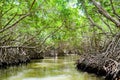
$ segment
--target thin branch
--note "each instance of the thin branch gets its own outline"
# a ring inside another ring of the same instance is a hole
[[[12,36],[8,36],[8,38],[3,41],[2,44],[2,45],[6,45],[4,44],[7,43],[10,41],[11,37]]]
[[[14,1],[15,0],[11,1],[11,5],[9,9],[8,9],[1,15],[3,16],[9,12],[10,10],[14,8],[14,3],[13,5]],[[4,5],[3,4],[3,6],[4,6]]]
[[[11,28],[17,24],[22,20],[28,16],[29,15],[31,14],[29,13],[25,15],[19,19],[11,25],[0,30],[0,34],[1,33]]]
[[[44,44],[48,38],[55,34],[57,32],[62,28],[63,24],[61,26],[56,29],[45,38],[40,44],[41,45],[36,46],[36,48]]]
[[[4,28],[10,24],[15,17],[16,17],[17,13],[5,24],[3,27]]]
[[[6,34],[1,36],[0,39],[1,40],[10,35],[10,33],[8,33]]]
[[[89,16],[87,16],[92,25],[95,26],[99,29],[104,33],[106,32],[102,29],[104,28],[100,28],[102,27],[100,26],[94,22],[92,18],[88,15]]]
[[[113,51],[111,52],[115,52],[115,50],[119,44],[120,40],[120,38],[118,38],[118,39],[114,47],[113,46]]]
[[[33,5],[34,5],[36,0],[33,0],[32,5],[31,3],[30,11],[33,7]]]
[[[102,17],[103,16],[99,16],[102,21],[103,23],[104,21],[104,23],[109,29],[112,35],[113,35],[113,33],[110,25],[106,22],[105,21]]]
[[[37,37],[33,36],[31,37],[22,43],[22,45],[23,45],[27,42]],[[46,27],[46,26],[42,28],[36,35],[39,35]],[[28,45],[32,44],[30,43],[28,44],[26,45]]]
[[[92,26],[96,26],[99,30],[100,29],[104,34],[105,32],[102,27],[101,29],[101,26],[100,26],[94,22],[94,21],[89,15],[86,9],[85,3],[83,2],[82,4],[85,10],[86,15],[88,19],[92,25]]]
[[[28,16],[29,14],[30,16],[30,12],[33,13],[31,11],[25,15],[16,21],[16,22],[11,25],[0,30],[0,34],[1,33],[11,28],[17,24],[22,20]],[[34,0],[31,5],[31,10],[33,6],[36,0]],[[10,20],[8,23],[11,22]],[[6,25],[7,25],[7,24],[6,23]]]
[[[110,44],[109,42],[109,44],[104,54],[105,54],[105,57],[109,56],[110,53],[108,53],[114,50],[115,42],[117,41],[118,43],[120,36],[120,32],[118,32],[113,38],[111,42]]]
[[[13,6],[11,7],[2,14],[3,17],[6,13],[8,13],[12,8],[13,10]]]
[[[113,15],[114,13],[118,18],[120,21],[120,17],[116,12],[113,4],[113,0],[110,0],[111,6],[113,11]]]
[[[41,45],[44,44],[47,39],[54,34],[59,30],[61,30],[59,29],[63,26],[61,26],[58,28],[53,32],[45,38],[41,44]]]
[[[35,49],[35,47],[25,46],[0,46],[0,48],[27,48],[25,49],[29,48],[27,49],[31,48],[29,49]]]
[[[105,17],[111,21],[115,24],[116,24],[117,27],[120,27],[120,22],[112,17],[100,4],[97,4],[99,3],[94,0],[92,0],[93,4],[97,7],[99,12]]]

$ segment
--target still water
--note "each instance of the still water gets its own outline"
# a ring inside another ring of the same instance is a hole
[[[35,60],[31,61],[31,63],[17,67],[11,67],[7,69],[1,70],[0,71],[0,80],[103,80],[103,79],[92,74],[89,74],[85,72],[80,72],[75,69],[75,62],[78,58],[78,56],[72,56],[74,55],[70,56],[72,55],[69,56],[56,58],[46,58],[42,60]]]

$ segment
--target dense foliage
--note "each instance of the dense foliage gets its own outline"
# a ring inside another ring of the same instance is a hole
[[[112,38],[119,30],[120,25],[119,20],[120,20],[119,11],[120,13],[119,5],[120,1],[118,0],[113,0],[115,1],[109,0],[97,0],[98,2],[94,0],[0,0],[0,46],[26,46],[38,48],[50,46],[58,47],[61,43],[66,48],[75,49],[79,49],[82,52],[95,51],[103,49],[107,42],[109,42]],[[102,7],[103,10],[100,9]],[[100,8],[99,7],[100,4]]]

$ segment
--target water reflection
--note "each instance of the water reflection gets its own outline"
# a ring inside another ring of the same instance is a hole
[[[89,74],[85,72],[79,72],[75,69],[75,65],[74,64],[76,60],[77,58],[78,60],[78,56],[69,56],[65,57],[60,57],[55,59],[51,58],[47,58],[43,60],[35,60],[28,64],[29,65],[24,65],[17,67],[11,67],[7,69],[3,70],[0,70],[0,80],[104,80],[101,78],[99,78],[92,74]]]

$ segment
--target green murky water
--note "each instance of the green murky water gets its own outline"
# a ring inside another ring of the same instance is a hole
[[[43,60],[35,60],[28,64],[29,65],[24,65],[17,67],[11,67],[7,69],[1,70],[0,71],[0,80],[104,80],[101,78],[99,78],[92,74],[89,74],[85,72],[80,72],[75,69],[75,65],[74,64],[75,62],[78,58],[78,56],[67,56],[65,57],[60,57],[55,59],[53,58],[47,58]]]

